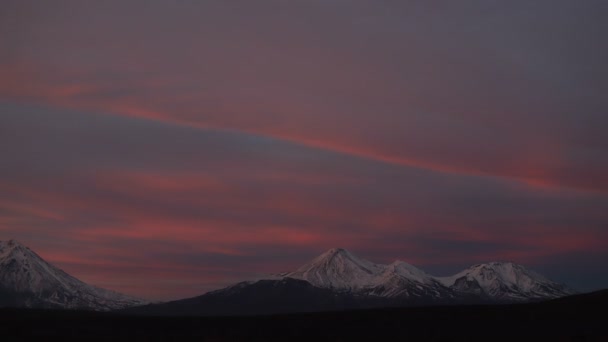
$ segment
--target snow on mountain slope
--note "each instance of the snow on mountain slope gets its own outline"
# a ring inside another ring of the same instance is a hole
[[[385,273],[398,275],[400,277],[408,279],[413,281],[417,281],[423,283],[432,283],[434,279],[432,276],[421,270],[412,265],[402,261],[395,261],[387,267]]]
[[[383,273],[375,279],[375,283],[373,288],[369,294],[385,297],[414,298],[425,298],[429,299],[442,300],[454,297],[451,291],[444,286],[432,276],[421,270],[409,264],[402,261],[396,261],[386,267]]]
[[[318,287],[327,288],[333,288],[345,290],[356,290],[373,285],[376,278],[384,271],[386,266],[375,264],[366,260],[360,259],[346,250],[339,248],[335,248],[329,250],[313,260],[297,269],[296,271],[285,274],[285,277],[297,279],[305,280]]]
[[[301,267],[297,271],[282,274],[283,277],[305,280],[318,287],[350,291],[363,294],[390,298],[394,297],[407,298],[449,298],[451,291],[443,286],[431,276],[414,266],[401,261],[397,261],[389,265],[376,264],[357,257],[345,249],[333,248]]]
[[[403,261],[396,261],[389,265],[377,264],[357,257],[345,249],[333,248],[293,272],[283,273],[279,276],[305,280],[318,287],[350,291],[363,294],[391,298],[428,298],[436,300],[445,300],[459,297],[471,299],[473,295],[483,299],[503,301],[520,301],[555,298],[575,293],[563,285],[551,281],[542,276],[523,267],[512,263],[492,263],[476,265],[451,277],[435,277]]]
[[[535,272],[528,270],[523,266],[507,262],[491,262],[493,263],[479,264],[471,267],[450,277],[436,278],[446,286],[457,291],[486,296],[500,300],[517,300],[544,299],[555,298],[573,294],[574,292],[563,285],[554,282]]]
[[[549,299],[570,294],[566,288],[520,266],[509,263],[493,263],[474,266],[451,277],[435,277],[403,261],[396,261],[388,265],[378,264],[359,258],[344,249],[333,248],[294,271],[272,275],[266,278],[258,278],[243,282],[196,297],[162,304],[136,307],[124,312],[160,315],[242,315],[344,310],[386,307],[492,303],[502,303]]]
[[[145,301],[118,293],[89,285],[73,277],[54,266],[48,263],[28,248],[11,239],[10,241],[0,241],[0,290],[13,300],[3,305],[33,307],[65,308],[76,309],[87,309],[104,311],[145,304]]]

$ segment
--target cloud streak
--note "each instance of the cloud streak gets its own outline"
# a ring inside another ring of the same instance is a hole
[[[129,99],[103,99],[104,90],[92,85],[34,85],[34,90],[26,89],[22,92],[6,91],[5,96],[10,99],[23,99],[37,103],[54,105],[69,109],[89,110],[152,120],[208,130],[232,131],[265,136],[306,146],[346,154],[379,162],[425,169],[438,172],[487,177],[497,177],[522,183],[532,187],[567,188],[596,192],[608,193],[608,161],[596,150],[581,151],[590,155],[582,159],[571,155],[577,153],[572,146],[564,146],[560,141],[546,141],[542,138],[523,141],[493,142],[495,148],[477,145],[480,140],[504,139],[508,141],[509,137],[491,136],[476,124],[464,126],[468,123],[462,120],[431,115],[409,115],[403,124],[404,134],[413,136],[403,136],[392,127],[384,125],[372,131],[371,136],[359,136],[358,132],[340,131],[345,126],[358,126],[345,118],[345,122],[335,123],[335,127],[323,128],[320,132],[315,126],[308,129],[299,125],[298,118],[306,117],[306,113],[282,113],[280,117],[289,117],[295,127],[273,127],[274,118],[257,117],[257,125],[251,125],[251,120],[245,117],[237,118],[243,114],[226,113],[209,117],[200,111],[206,104],[193,104],[193,108],[179,107],[173,110],[150,104],[154,94],[142,94],[141,98]],[[428,130],[438,131],[429,145],[424,145],[425,138],[421,132]],[[253,116],[264,109],[242,107],[241,111]],[[18,80],[31,86],[35,80]],[[379,137],[375,132],[386,133],[389,137]],[[212,106],[205,111],[223,111]],[[323,130],[331,130],[328,134],[323,134]],[[321,120],[317,125],[326,126]],[[394,149],[396,141],[400,149]],[[396,122],[386,122],[390,126]],[[305,118],[301,124],[307,123]]]

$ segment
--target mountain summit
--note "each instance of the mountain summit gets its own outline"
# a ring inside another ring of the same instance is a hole
[[[86,284],[47,262],[27,247],[14,240],[0,241],[0,306],[83,309],[105,311],[145,304],[146,302],[142,300]]]
[[[450,277],[439,278],[442,283],[458,291],[477,294],[501,300],[510,301],[521,301],[562,297],[574,293],[565,286],[557,283],[556,283],[537,273],[527,269],[523,266],[508,262],[493,262],[489,263],[475,265]]]
[[[285,277],[297,279],[305,280],[317,287],[356,290],[373,284],[374,280],[384,271],[384,267],[359,258],[342,248],[333,248],[322,254],[308,263],[302,266],[295,271],[285,274]]]
[[[332,248],[293,272],[284,273],[283,276],[307,281],[316,287],[334,289],[384,297],[392,297],[416,299],[425,298],[432,301],[443,301],[461,297],[470,298],[474,296],[484,300],[510,302],[557,298],[575,293],[565,286],[549,280],[545,277],[522,266],[507,262],[501,263],[495,262],[476,265],[449,277],[439,277],[433,276],[403,261],[396,261],[388,265],[378,264],[359,258],[343,248]]]

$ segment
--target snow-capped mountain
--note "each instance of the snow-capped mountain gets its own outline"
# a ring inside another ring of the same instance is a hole
[[[522,301],[555,298],[575,293],[564,285],[556,283],[522,266],[511,263],[491,263],[477,265],[449,277],[439,277],[433,276],[403,261],[396,261],[388,265],[378,264],[357,257],[345,249],[333,248],[294,271],[281,274],[282,276],[297,279],[306,280],[314,286],[390,298],[425,299],[443,301],[465,297],[469,299],[476,297],[482,300],[509,301]]]
[[[373,287],[367,294],[391,298],[418,299],[423,299],[444,302],[456,296],[453,292],[432,276],[410,264],[400,261],[396,261],[386,266],[384,272],[376,279]]]
[[[86,284],[47,262],[31,250],[13,239],[9,241],[0,241],[0,306],[83,309],[105,311],[146,304],[145,301],[108,290],[99,288]]]
[[[295,270],[243,282],[196,297],[165,303],[130,308],[125,312],[138,314],[216,315],[268,314],[389,307],[446,304],[470,304],[500,302],[519,302],[548,299],[569,295],[573,293],[564,286],[553,282],[521,266],[509,263],[492,263],[474,266],[451,277],[435,277],[403,261],[396,261],[388,265],[374,263],[360,258],[342,248],[333,248]]]
[[[359,290],[372,286],[376,280],[385,270],[385,266],[375,264],[366,260],[360,259],[346,250],[338,248],[334,248],[329,250],[310,262],[302,266],[295,271],[284,274],[285,277],[297,279],[305,280],[315,286],[325,288],[332,288],[344,290]]]
[[[572,294],[574,293],[565,286],[551,281],[538,273],[528,270],[523,266],[507,262],[491,262],[493,263],[479,264],[471,267],[450,277],[438,278],[443,284],[459,292],[481,295],[500,300],[514,301],[556,298]]]
[[[357,257],[345,249],[333,248],[293,272],[284,273],[283,277],[305,280],[317,287],[348,291],[369,295],[388,297],[442,299],[453,297],[452,292],[430,275],[415,267],[402,261],[396,261],[389,265],[377,264]]]

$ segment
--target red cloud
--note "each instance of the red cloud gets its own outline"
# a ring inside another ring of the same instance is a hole
[[[136,82],[129,86],[138,90],[136,94],[117,96],[105,96],[111,84],[104,85],[73,80],[86,80],[91,77],[83,73],[73,73],[72,77],[65,76],[61,79],[48,79],[38,75],[44,73],[31,65],[25,63],[18,65],[0,65],[0,98],[134,117],[199,128],[235,131],[267,136],[315,148],[346,154],[379,162],[418,168],[444,173],[499,178],[538,188],[568,188],[603,193],[608,192],[608,172],[602,164],[578,165],[563,158],[561,154],[567,147],[554,140],[552,144],[543,139],[517,151],[511,150],[501,158],[501,154],[491,155],[476,155],[474,150],[465,156],[457,149],[450,149],[449,141],[438,150],[430,150],[426,153],[418,147],[386,145],[366,138],[365,133],[354,130],[359,124],[346,125],[342,122],[318,122],[323,127],[316,127],[303,111],[278,100],[282,120],[277,122],[272,115],[255,113],[266,111],[264,107],[257,108],[244,104],[225,112],[216,106],[205,107],[205,103],[196,100],[196,95],[173,94],[167,90],[163,96],[155,95],[172,84],[158,80],[146,80],[143,84]],[[399,137],[395,137],[395,143],[399,143]]]

